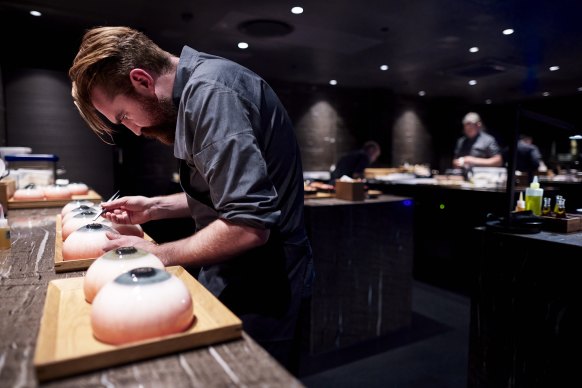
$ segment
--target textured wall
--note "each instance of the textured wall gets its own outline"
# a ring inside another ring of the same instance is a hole
[[[387,90],[371,90],[275,83],[273,87],[280,97],[294,124],[301,151],[305,171],[328,170],[344,153],[361,147],[366,140],[376,140],[381,146],[383,151],[378,163],[389,163],[391,152],[391,130],[394,118],[395,96]]]
[[[431,163],[433,153],[432,138],[423,122],[414,107],[408,106],[397,115],[392,132],[393,145],[392,160],[392,165],[397,166],[405,163],[416,164]]]
[[[57,166],[66,170],[64,177],[71,181],[84,182],[105,197],[113,193],[113,158],[112,147],[102,142],[85,124],[74,105],[70,93],[70,83],[65,73],[49,70],[30,70],[21,70],[4,74],[5,90],[7,146],[30,146],[33,153],[41,153],[56,154],[60,159]]]
[[[0,65],[0,146],[6,146],[6,131],[5,112],[4,89],[4,84],[3,80],[2,69]]]

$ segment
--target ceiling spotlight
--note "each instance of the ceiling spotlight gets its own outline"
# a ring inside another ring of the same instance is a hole
[[[31,10],[33,11],[30,11],[30,15],[37,17],[41,16],[42,15],[41,12],[35,10]]]
[[[387,65],[381,65],[380,68],[380,70],[385,71],[389,69],[389,66]]]
[[[337,85],[337,80],[333,79],[329,81],[329,84],[332,85]]]
[[[475,46],[473,48],[472,46],[469,50],[469,52],[474,53],[478,52],[479,50],[479,48]]]
[[[237,46],[239,47],[237,48],[243,49],[247,49],[249,47],[248,43],[244,42],[239,42]]]
[[[485,102],[487,104],[492,104],[492,100],[490,99],[486,99]]]
[[[468,84],[472,86],[476,85],[477,83],[477,81],[475,80],[472,80],[468,81]]]
[[[545,98],[546,97],[550,95],[550,93],[546,91],[547,92],[543,92],[542,94]]]
[[[296,6],[291,9],[291,12],[294,14],[302,14],[304,10],[303,9],[302,7]]]
[[[549,67],[549,70],[552,71],[556,71],[560,69],[560,67],[558,66],[553,66]]]
[[[427,93],[423,90],[422,90],[418,92],[418,95],[421,96],[425,96],[426,94]]]
[[[510,35],[514,33],[514,30],[510,28],[509,29],[505,29],[501,32],[505,35]]]

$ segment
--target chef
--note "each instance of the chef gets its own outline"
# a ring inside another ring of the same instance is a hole
[[[231,61],[184,46],[179,57],[164,51],[141,32],[125,27],[99,27],[87,31],[69,73],[73,86],[73,98],[82,116],[98,136],[112,135],[111,123],[122,124],[135,134],[153,138],[173,146],[175,157],[180,161],[180,177],[183,193],[159,197],[128,196],[103,204],[106,219],[121,224],[139,224],[149,221],[190,215],[196,222],[196,233],[183,239],[158,245],[138,237],[110,234],[105,251],[124,246],[134,246],[152,252],[166,264],[200,268],[198,280],[242,319],[244,330],[292,372],[296,367],[297,324],[300,308],[308,296],[312,277],[311,250],[303,221],[303,185],[300,153],[291,122],[279,99],[266,82],[253,72]]]

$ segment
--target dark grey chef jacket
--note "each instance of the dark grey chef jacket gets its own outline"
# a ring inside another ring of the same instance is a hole
[[[231,61],[194,50],[185,46],[181,53],[173,90],[173,99],[178,109],[174,156],[180,160],[180,176],[182,188],[187,194],[189,208],[199,230],[218,218],[232,223],[270,230],[270,238],[266,244],[227,261],[201,268],[198,280],[242,319],[244,330],[258,340],[273,341],[290,339],[293,334],[301,298],[308,294],[312,275],[311,250],[304,226],[303,209],[303,180],[300,153],[291,121],[275,93],[266,82],[253,72]]]
[[[465,156],[473,156],[481,158],[489,158],[497,154],[501,154],[501,150],[497,142],[494,137],[481,131],[478,135],[471,139],[464,136],[458,139],[454,153],[454,159]]]

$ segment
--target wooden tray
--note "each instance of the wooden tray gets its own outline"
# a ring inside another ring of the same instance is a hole
[[[56,224],[55,245],[54,264],[55,272],[57,273],[86,270],[97,258],[70,260],[64,261],[62,254],[62,247],[63,243],[62,238],[62,230],[61,215],[57,214],[55,224]],[[154,241],[151,237],[144,233],[144,239],[151,241]]]
[[[58,200],[46,200],[29,201],[15,200],[11,197],[8,201],[8,209],[16,209],[35,208],[56,207],[60,207],[64,206],[68,203],[75,200],[87,200],[91,201],[95,203],[99,203],[102,201],[102,197],[93,190],[89,190],[89,193],[85,195],[73,195],[72,199]]]
[[[180,266],[166,267],[166,270],[181,279],[189,289],[194,303],[195,324],[185,332],[119,346],[102,343],[93,337],[90,321],[90,305],[84,300],[83,285],[83,277],[53,280],[49,282],[41,323],[38,335],[34,360],[35,371],[39,382],[135,361],[242,337],[242,322],[215,297]]]
[[[543,222],[542,228],[547,231],[551,231],[561,233],[569,233],[576,232],[582,230],[582,216],[573,214],[566,214],[566,218],[561,218],[542,216]]]

